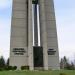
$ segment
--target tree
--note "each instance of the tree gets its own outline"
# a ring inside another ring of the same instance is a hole
[[[60,64],[60,68],[63,69],[64,69],[64,65],[63,58],[61,58]]]
[[[68,63],[66,69],[71,70],[75,70],[74,63],[72,62],[70,63]]]
[[[63,59],[64,65],[65,70],[66,68],[69,63],[67,58],[66,57],[65,55]]]
[[[62,59],[61,57],[60,66],[60,68],[63,69],[74,70],[75,68],[74,63],[72,62],[70,63],[68,59],[67,59],[65,55]]]
[[[61,69],[66,69],[68,62],[68,60],[65,55],[62,59],[61,57],[60,66]]]
[[[9,59],[8,57],[6,64],[6,66],[9,66]]]
[[[0,61],[0,68],[4,68],[5,66],[5,61],[3,57],[4,56],[1,56]]]

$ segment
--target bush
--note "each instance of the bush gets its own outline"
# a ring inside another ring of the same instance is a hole
[[[6,65],[5,70],[16,70],[17,68],[17,66],[7,66]]]
[[[8,66],[7,68],[6,66],[4,70],[9,70]]]
[[[12,70],[12,66],[7,66],[6,65],[5,70]]]
[[[1,68],[0,67],[0,71],[3,71],[5,69]]]
[[[61,75],[65,75],[67,74],[61,73],[59,74]]]
[[[21,70],[29,70],[29,66],[21,66]]]
[[[7,68],[8,70],[12,70],[12,66],[8,66]]]
[[[17,66],[13,66],[12,69],[12,70],[16,70],[17,68]]]

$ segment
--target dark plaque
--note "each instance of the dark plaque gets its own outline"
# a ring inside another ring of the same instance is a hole
[[[11,51],[15,54],[13,55],[24,55],[24,53],[26,53],[25,49],[23,48],[13,48],[13,51]]]
[[[48,55],[55,55],[56,51],[53,49],[48,49]]]

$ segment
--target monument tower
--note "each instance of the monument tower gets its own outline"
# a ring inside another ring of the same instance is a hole
[[[45,70],[52,69],[59,69],[59,54],[58,50],[57,35],[56,25],[54,9],[54,5],[53,0],[13,0],[12,13],[12,18],[11,29],[11,33],[10,50],[10,65],[13,66],[17,66],[18,70],[19,68],[20,70],[21,66],[29,66],[29,69],[32,70],[36,69],[40,69],[40,68]]]

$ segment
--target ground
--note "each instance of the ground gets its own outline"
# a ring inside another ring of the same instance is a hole
[[[65,73],[67,75],[75,75],[75,71],[70,70],[72,71],[68,70],[63,70],[59,71],[2,71],[1,70],[0,75],[59,75],[61,73]]]

